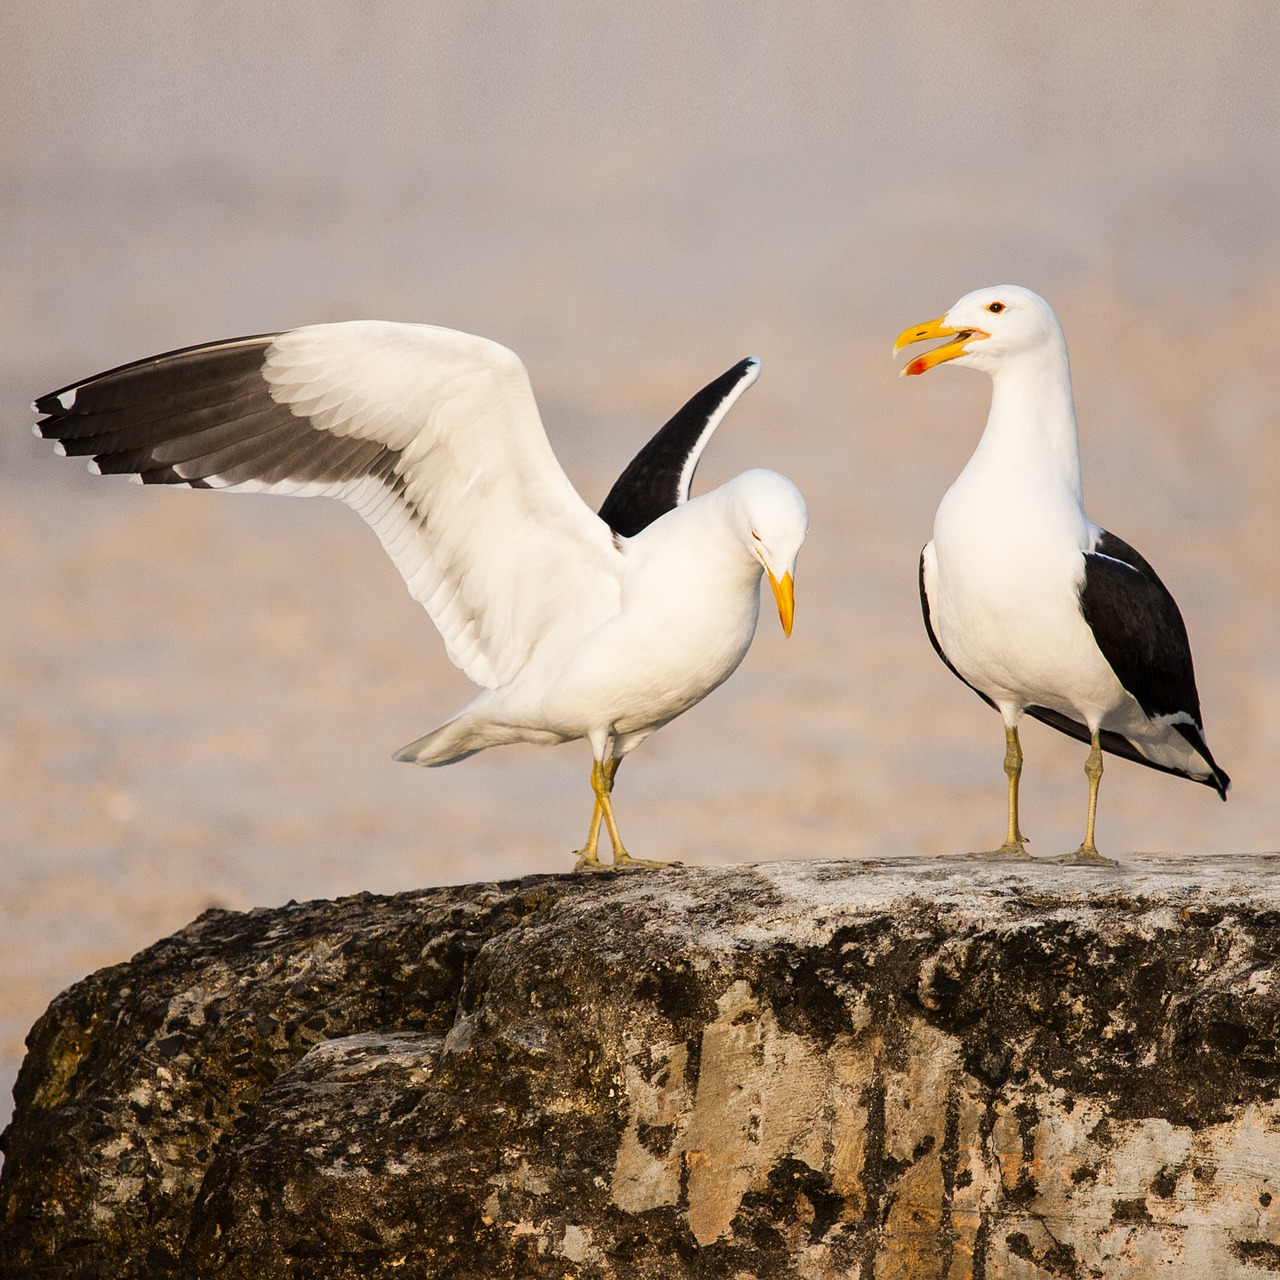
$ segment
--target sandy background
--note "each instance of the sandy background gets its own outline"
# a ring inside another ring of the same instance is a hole
[[[1280,426],[1280,8],[1269,2],[870,4],[645,3],[88,5],[10,0],[0,16],[0,1118],[28,1027],[59,988],[180,926],[203,909],[567,869],[590,812],[587,749],[511,748],[430,773],[391,762],[390,753],[461,706],[470,690],[363,523],[337,504],[151,490],[94,478],[29,436],[31,397],[119,362],[202,340],[354,316],[433,321],[504,340],[526,359],[556,451],[593,506],[637,447],[691,393],[746,353],[764,357],[764,375],[722,426],[699,475],[702,488],[754,464],[786,471],[808,496],[813,530],[800,564],[795,635],[785,642],[770,615],[738,676],[628,761],[616,806],[634,852],[694,862],[944,852],[992,844],[1004,830],[999,721],[936,662],[919,621],[914,568],[938,499],[978,439],[990,384],[963,369],[900,382],[888,351],[896,333],[983,283],[1022,282],[1051,297],[1071,341],[1090,513],[1147,553],[1179,599],[1193,639],[1210,742],[1236,785],[1225,807],[1207,790],[1116,761],[1103,782],[1098,840],[1105,850],[1256,851],[1280,845],[1280,602],[1277,431]],[[1025,731],[1024,825],[1044,854],[1078,844],[1086,801],[1082,749],[1033,723]]]

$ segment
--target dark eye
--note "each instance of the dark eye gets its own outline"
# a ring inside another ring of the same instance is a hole
[[[986,309],[991,313],[998,314],[1005,310],[1005,304],[998,302],[992,302]]]

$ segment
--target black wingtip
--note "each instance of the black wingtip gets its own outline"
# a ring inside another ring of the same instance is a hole
[[[38,397],[32,403],[33,411],[44,416],[44,422],[65,416],[74,404],[74,393],[78,388],[73,385]],[[68,396],[73,398],[68,401],[62,398]],[[37,426],[43,426],[41,421]]]
[[[1180,723],[1174,726],[1182,736],[1204,760],[1208,766],[1210,773],[1208,777],[1192,779],[1214,789],[1224,802],[1231,785],[1231,778],[1218,767],[1204,739],[1203,732],[1199,725],[1188,725]]]

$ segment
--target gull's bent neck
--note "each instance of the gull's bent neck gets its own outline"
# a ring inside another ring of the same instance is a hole
[[[1021,473],[1038,471],[1062,483],[1082,504],[1082,486],[1078,442],[1068,356],[1063,338],[1042,347],[1001,361],[991,372],[993,391],[987,425],[970,464],[980,467],[990,464],[1007,466],[1014,458]]]

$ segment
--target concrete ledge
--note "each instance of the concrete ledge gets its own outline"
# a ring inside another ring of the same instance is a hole
[[[93,975],[59,997],[31,1033],[0,1183],[0,1272],[6,1276],[395,1277],[1019,1277],[1260,1277],[1280,1272],[1280,856],[1172,860],[1146,854],[1112,873],[1050,866],[913,861],[781,863],[584,879],[550,877],[206,916],[126,963]]]

